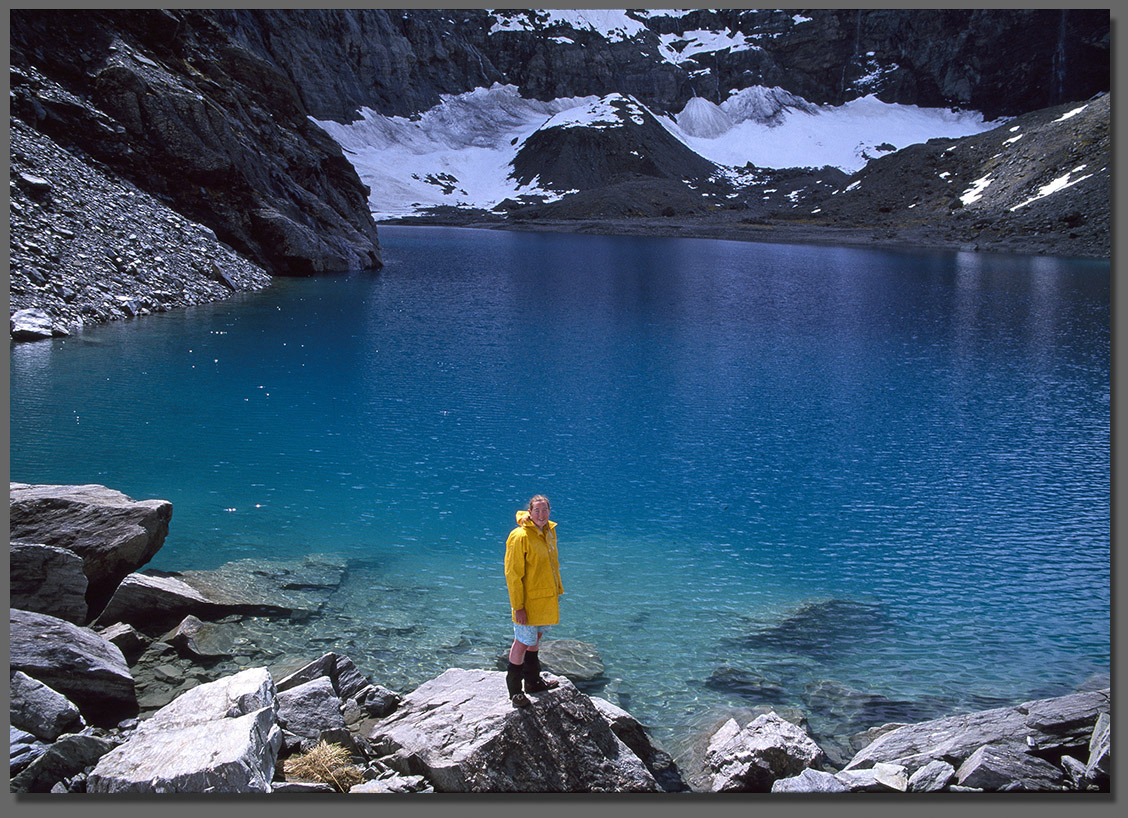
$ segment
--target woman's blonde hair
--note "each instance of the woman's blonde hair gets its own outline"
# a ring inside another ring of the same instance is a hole
[[[542,500],[551,508],[550,500],[545,496],[539,494],[534,496],[529,500],[527,509],[530,513],[534,504],[535,503]]]

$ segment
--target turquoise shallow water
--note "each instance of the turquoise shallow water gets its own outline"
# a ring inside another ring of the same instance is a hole
[[[672,731],[724,708],[770,701],[812,709],[830,684],[903,704],[881,713],[918,715],[1070,691],[1110,668],[1109,264],[1038,257],[892,252],[677,239],[646,239],[381,227],[387,267],[382,272],[279,282],[266,291],[222,303],[87,330],[68,339],[12,346],[10,477],[18,482],[103,483],[139,499],[159,496],[175,504],[171,533],[150,568],[213,568],[234,559],[332,553],[354,561],[344,608],[360,624],[339,647],[378,681],[407,688],[460,661],[483,665],[511,639],[500,559],[515,511],[535,492],[550,495],[559,532],[565,593],[558,635],[595,644],[608,668],[605,694],[660,731]],[[743,684],[717,684],[720,668]]]

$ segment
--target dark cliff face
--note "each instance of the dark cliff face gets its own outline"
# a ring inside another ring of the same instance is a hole
[[[514,22],[513,30],[495,30],[496,16],[481,9],[355,10],[246,10],[213,12],[217,20],[243,47],[282,67],[308,110],[317,118],[350,121],[363,106],[387,115],[412,115],[436,105],[440,94],[458,93],[499,82],[518,86],[524,95],[541,99],[620,93],[630,95],[658,112],[678,112],[694,94],[719,102],[735,90],[753,86],[777,86],[817,104],[838,104],[870,93],[887,102],[978,110],[989,119],[1015,115],[1110,90],[1111,43],[1109,10],[840,9],[790,10],[693,10],[679,17],[635,15],[646,29],[619,40],[553,20],[532,10],[498,10],[497,16]],[[696,31],[742,37],[748,48],[721,47],[693,54],[688,45]],[[686,57],[678,65],[659,56],[661,43]]]
[[[66,148],[89,155],[192,220],[208,226],[221,239],[273,273],[299,275],[334,270],[377,268],[382,264],[375,226],[367,207],[367,191],[337,145],[311,121],[292,82],[274,65],[239,46],[208,12],[128,11],[11,11],[12,114]]]

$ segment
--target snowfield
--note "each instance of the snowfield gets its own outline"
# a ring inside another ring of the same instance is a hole
[[[516,86],[495,86],[443,97],[439,105],[413,119],[384,116],[367,109],[351,124],[314,120],[341,146],[370,191],[369,204],[376,219],[397,218],[439,205],[490,209],[506,199],[529,193],[557,198],[532,186],[520,187],[510,177],[512,160],[523,141],[544,126],[607,127],[618,114],[608,103],[619,96],[560,99],[547,102],[522,98]],[[667,130],[700,155],[732,172],[748,164],[767,169],[833,166],[852,174],[874,157],[937,137],[957,138],[983,132],[1001,123],[984,121],[980,114],[884,103],[870,95],[839,106],[817,106],[779,89],[747,88],[718,105],[696,97],[675,117],[654,114]],[[635,112],[645,107],[628,98]]]

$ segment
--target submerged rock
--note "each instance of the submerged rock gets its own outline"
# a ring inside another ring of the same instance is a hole
[[[799,654],[818,659],[825,657],[840,657],[843,651],[856,651],[889,637],[895,626],[886,610],[880,605],[853,600],[833,599],[808,601],[776,618],[751,620],[746,634],[739,638],[725,640],[727,644],[744,647],[765,648]]]
[[[328,593],[339,587],[347,567],[343,560],[323,555],[311,554],[294,560],[241,560],[228,563],[215,570],[178,572],[175,577],[196,590],[209,601],[229,611],[250,614],[284,616],[294,620],[306,619],[322,610]]]
[[[172,631],[160,639],[178,648],[181,652],[200,659],[211,659],[232,656],[236,651],[238,639],[238,630],[232,624],[204,622],[193,616],[188,616]]]
[[[714,670],[704,682],[705,687],[716,690],[737,695],[763,704],[787,702],[788,697],[783,685],[778,682],[770,680],[758,672],[726,665],[722,665]]]
[[[542,668],[552,674],[564,676],[579,686],[598,680],[605,674],[605,666],[598,651],[593,645],[578,640],[566,639],[545,640],[539,651]]]

